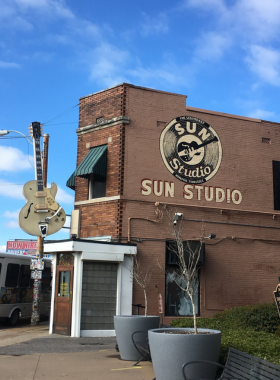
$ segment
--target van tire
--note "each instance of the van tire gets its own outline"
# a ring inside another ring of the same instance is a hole
[[[8,323],[10,326],[14,326],[18,324],[19,320],[19,309],[15,309],[17,310],[14,310],[10,318],[8,318]]]

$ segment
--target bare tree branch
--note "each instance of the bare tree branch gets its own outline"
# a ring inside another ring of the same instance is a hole
[[[175,275],[172,280],[177,284],[180,289],[186,293],[190,299],[192,305],[194,324],[194,332],[197,333],[196,312],[196,307],[194,298],[198,290],[198,265],[202,248],[204,241],[204,225],[202,225],[201,234],[199,239],[199,243],[194,249],[191,245],[191,242],[185,237],[184,228],[184,224],[182,220],[178,220],[174,225],[173,215],[175,214],[172,210],[168,209],[166,211],[170,226],[169,229],[173,238],[173,242],[169,244],[169,250],[176,254],[178,267],[175,270]],[[170,274],[164,269],[163,269],[158,262],[159,267],[168,275]]]

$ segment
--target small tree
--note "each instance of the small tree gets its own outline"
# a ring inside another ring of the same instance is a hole
[[[204,226],[202,226],[201,236],[199,239],[199,244],[194,248],[191,246],[190,241],[183,238],[183,225],[182,220],[175,215],[175,219],[171,218],[169,213],[167,213],[171,225],[172,223],[171,231],[174,241],[167,247],[177,256],[177,266],[173,280],[181,290],[187,294],[191,302],[193,315],[194,327],[194,333],[197,334],[197,321],[196,314],[195,295],[197,295],[199,278],[198,273],[198,264],[203,244],[205,239],[204,236]]]
[[[147,286],[151,278],[151,272],[149,268],[148,268],[144,270],[141,269],[141,263],[139,259],[135,256],[134,257],[133,266],[129,269],[131,274],[131,278],[134,279],[137,284],[143,289],[145,302],[145,315],[147,318],[147,296],[146,292]]]

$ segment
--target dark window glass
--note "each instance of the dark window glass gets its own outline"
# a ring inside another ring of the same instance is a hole
[[[176,268],[173,264],[172,266],[166,266],[166,289],[165,316],[192,316],[193,312],[192,305],[189,297],[185,291],[180,288],[174,280],[174,277],[182,288],[186,288],[186,284],[176,276]],[[197,286],[197,290],[194,297],[194,301],[196,310],[196,314],[199,315],[199,280],[198,276]]]
[[[31,274],[30,265],[21,265],[20,268],[19,279],[18,286],[21,287],[28,287],[30,286],[30,282]]]
[[[278,161],[273,161],[273,185],[274,203],[274,210],[280,210],[280,162]]]
[[[90,191],[91,199],[99,198],[101,197],[105,197],[106,195],[106,177],[98,175],[94,174],[96,175],[91,175],[90,180]]]
[[[18,280],[19,276],[19,272],[20,266],[19,264],[13,264],[9,263],[7,267],[6,279],[5,286],[8,287],[17,287]]]
[[[178,262],[178,249],[176,241],[172,240],[166,241],[166,284],[165,315],[168,316],[193,316],[193,310],[191,302],[187,292],[183,290],[187,287],[186,283],[176,274],[180,272]],[[194,301],[197,315],[199,315],[199,269],[205,262],[205,244],[198,241],[183,241],[184,256],[187,267],[190,259],[194,254],[194,260],[197,260],[198,279],[196,285],[196,291],[194,297]]]
[[[42,280],[41,287],[42,291],[49,290],[51,287],[51,268],[47,267],[46,266],[42,274]]]
[[[199,257],[197,264],[199,268],[200,267],[205,264],[205,243],[201,243],[200,241],[194,241],[188,240],[190,241],[183,241],[183,244],[184,254],[186,265],[189,261],[189,254],[190,250],[193,254],[199,255]],[[177,265],[178,263],[178,258],[177,254],[178,252],[177,243],[174,241],[170,240],[166,242],[166,265]]]

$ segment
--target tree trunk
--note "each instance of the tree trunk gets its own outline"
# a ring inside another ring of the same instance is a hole
[[[145,305],[145,317],[147,317],[147,299],[146,290],[144,287],[143,291],[144,290]]]
[[[197,324],[196,309],[194,301],[193,296],[194,295],[190,294],[189,295],[191,302],[193,310],[193,316],[194,328],[194,332],[195,334],[199,333],[197,331]]]

